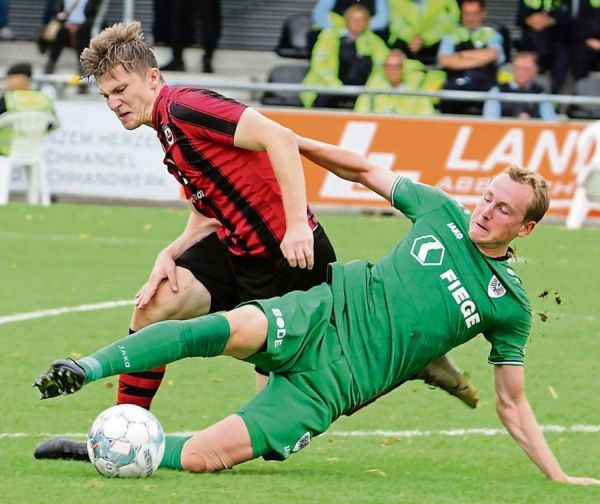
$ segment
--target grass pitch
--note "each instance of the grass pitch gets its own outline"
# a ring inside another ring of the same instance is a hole
[[[164,502],[323,503],[329,502],[382,503],[600,503],[600,487],[570,487],[547,481],[502,429],[495,413],[491,368],[486,362],[488,344],[480,337],[451,353],[480,389],[481,407],[473,412],[444,393],[415,382],[401,388],[350,418],[342,418],[324,435],[284,463],[254,461],[216,475],[195,475],[161,469],[148,480],[108,480],[97,474],[89,464],[58,461],[37,461],[31,456],[37,443],[49,436],[59,434],[84,435],[96,414],[115,402],[116,377],[94,384],[75,396],[40,402],[30,383],[53,359],[86,354],[126,333],[131,311],[129,306],[62,314],[18,321],[6,316],[131,298],[148,275],[157,252],[182,230],[189,214],[184,210],[73,205],[56,205],[45,209],[14,203],[0,208],[0,405],[0,503]],[[600,430],[598,360],[600,353],[600,228],[569,231],[556,226],[540,226],[531,238],[517,242],[518,268],[538,315],[527,351],[527,392],[541,425],[558,427],[546,437],[568,474],[599,477]],[[168,432],[196,431],[242,406],[253,393],[253,373],[251,367],[225,358],[187,360],[171,365],[152,409]],[[403,218],[325,217],[321,217],[342,261],[358,258],[376,260],[402,236],[410,223]],[[577,425],[597,427],[583,433]]]

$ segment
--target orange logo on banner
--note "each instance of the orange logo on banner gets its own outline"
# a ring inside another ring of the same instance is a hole
[[[433,118],[415,118],[380,116],[365,116],[348,113],[333,113],[291,110],[264,110],[265,114],[302,135],[353,149],[368,157],[373,163],[417,180],[443,189],[465,205],[472,205],[481,194],[491,178],[512,162],[541,173],[550,183],[552,199],[550,215],[566,216],[576,187],[576,175],[582,163],[589,162],[589,154],[581,160],[576,149],[578,137],[587,123],[550,123],[515,121],[487,121],[475,119]],[[378,208],[390,206],[387,202],[360,186],[340,179],[310,162],[304,159],[308,199],[314,205]]]

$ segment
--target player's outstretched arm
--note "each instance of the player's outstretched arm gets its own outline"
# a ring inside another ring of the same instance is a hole
[[[234,137],[234,145],[240,148],[256,151],[266,151],[280,187],[286,220],[286,231],[280,246],[284,256],[292,267],[296,267],[312,269],[314,263],[313,240],[313,233],[308,224],[306,212],[307,206],[305,183],[301,161],[296,144],[294,134],[291,130],[268,118],[251,108],[247,108],[239,119]]]
[[[497,365],[494,372],[497,407],[497,411],[501,420],[511,435],[529,457],[549,479],[570,484],[600,484],[600,479],[573,477],[565,474],[546,441],[524,392],[524,371],[522,366],[503,366]]]
[[[387,199],[389,199],[394,182],[398,175],[371,163],[362,155],[349,149],[307,138],[297,136],[296,138],[301,155],[344,179],[360,183]]]

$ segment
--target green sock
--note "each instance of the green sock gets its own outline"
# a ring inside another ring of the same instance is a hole
[[[86,371],[86,384],[104,377],[125,373],[141,372],[188,357],[213,357],[221,354],[226,346],[230,335],[229,323],[223,315],[215,314],[184,321],[166,321],[154,324],[109,345],[91,355],[75,361]]]
[[[160,463],[159,468],[167,468],[179,470],[182,470],[181,457],[183,446],[187,440],[191,438],[191,436],[175,436],[167,435],[165,441],[165,450],[164,455]]]

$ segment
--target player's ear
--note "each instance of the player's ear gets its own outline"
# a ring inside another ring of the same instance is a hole
[[[521,237],[525,237],[531,234],[534,229],[535,228],[537,223],[535,221],[531,220],[523,224],[517,236]]]
[[[154,90],[159,84],[161,79],[160,78],[160,72],[158,68],[152,68],[148,73],[148,79],[150,87],[150,88]]]

